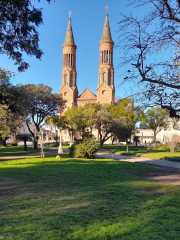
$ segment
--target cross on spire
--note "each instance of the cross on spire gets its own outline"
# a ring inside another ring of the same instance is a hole
[[[71,16],[72,12],[70,11],[67,13],[69,14],[69,18],[71,18]]]
[[[107,16],[108,12],[109,7],[107,6],[105,7],[106,11],[106,14]]]

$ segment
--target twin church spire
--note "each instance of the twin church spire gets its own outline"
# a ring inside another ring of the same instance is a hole
[[[108,18],[108,14],[106,11],[106,16],[105,21],[103,32],[101,40],[99,44],[100,48],[100,63],[98,75],[97,102],[102,102],[103,96],[105,102],[109,102],[113,104],[114,96],[115,92],[114,87],[114,79],[113,56],[113,49],[114,43],[112,39],[111,34]],[[72,101],[70,106],[77,105],[76,99],[78,98],[77,82],[76,77],[77,79],[76,64],[76,51],[77,47],[75,44],[72,28],[71,21],[71,12],[69,12],[69,19],[67,31],[64,44],[62,45],[63,51],[63,60],[62,79],[62,83],[60,93],[63,93],[62,88],[67,85],[73,90],[73,94],[68,94],[72,96],[71,100],[68,97],[67,101]],[[105,95],[105,91],[99,90],[100,86],[104,83],[111,89],[111,98],[107,97],[101,95]],[[65,91],[64,95],[65,97],[68,93]],[[106,6],[106,10],[109,8]]]

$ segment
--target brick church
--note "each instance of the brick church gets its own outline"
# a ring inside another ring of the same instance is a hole
[[[63,59],[62,80],[61,87],[59,93],[62,95],[63,99],[67,101],[66,106],[70,108],[73,106],[83,106],[86,102],[97,103],[107,103],[114,104],[115,89],[114,82],[113,54],[113,49],[114,43],[111,36],[110,28],[108,18],[108,13],[106,13],[105,23],[101,40],[99,44],[100,48],[100,63],[98,73],[98,86],[96,91],[96,95],[94,94],[87,88],[79,95],[78,91],[77,82],[76,59],[76,51],[77,47],[74,40],[71,22],[71,18],[69,16],[69,21],[65,41],[62,47],[63,49]]]
[[[106,13],[105,22],[102,37],[99,43],[100,49],[100,63],[98,73],[98,84],[96,92],[96,95],[87,88],[79,95],[78,91],[77,82],[76,59],[76,51],[77,47],[75,44],[71,22],[70,16],[69,19],[67,31],[65,41],[62,47],[63,49],[63,59],[62,78],[61,87],[59,92],[62,96],[65,101],[66,99],[66,107],[70,108],[74,106],[80,107],[89,102],[94,103],[101,103],[101,104],[105,103],[114,104],[115,92],[114,79],[113,56],[113,49],[114,43],[112,39],[110,29],[108,17],[108,13]],[[63,141],[69,141],[69,134],[66,129],[62,131]],[[93,135],[94,134],[98,140],[98,136],[99,138],[97,131],[94,131]],[[77,131],[74,137],[78,138],[80,137]]]

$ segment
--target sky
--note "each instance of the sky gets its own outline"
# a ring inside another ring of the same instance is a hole
[[[41,60],[28,56],[24,54],[24,58],[30,65],[29,69],[24,72],[20,73],[17,71],[17,67],[12,60],[5,55],[0,55],[0,63],[1,67],[7,68],[14,72],[15,72],[15,78],[11,80],[15,84],[25,84],[29,83],[36,84],[46,84],[52,87],[54,93],[58,93],[61,86],[62,56],[62,46],[64,42],[68,25],[69,9],[72,12],[71,17],[72,26],[75,43],[77,46],[76,58],[77,84],[79,95],[83,92],[87,86],[95,95],[98,82],[99,54],[99,43],[101,39],[105,20],[106,11],[105,7],[109,6],[108,13],[112,38],[114,42],[114,66],[115,72],[114,79],[116,92],[114,96],[122,98],[128,95],[124,87],[119,86],[121,79],[120,75],[122,70],[118,68],[118,64],[120,55],[117,45],[119,33],[118,30],[118,23],[121,18],[121,13],[126,15],[132,13],[135,15],[139,15],[140,13],[139,9],[129,6],[127,0],[94,0],[90,1],[82,0],[71,0],[65,1],[61,0],[57,0],[49,5],[46,1],[42,0],[40,2],[31,0],[37,8],[42,8],[44,24],[39,27],[38,29],[40,36],[40,47],[44,53]]]

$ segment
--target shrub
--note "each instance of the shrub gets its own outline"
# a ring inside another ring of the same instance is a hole
[[[73,144],[69,149],[70,149],[69,156],[72,157],[82,158],[84,157],[88,158],[92,158],[97,151],[98,151],[99,143],[94,136],[85,136],[81,139],[80,140],[76,140]]]
[[[155,143],[153,147],[148,148],[148,150],[164,150],[165,151],[170,150],[170,148],[168,144],[166,143],[167,144]]]

